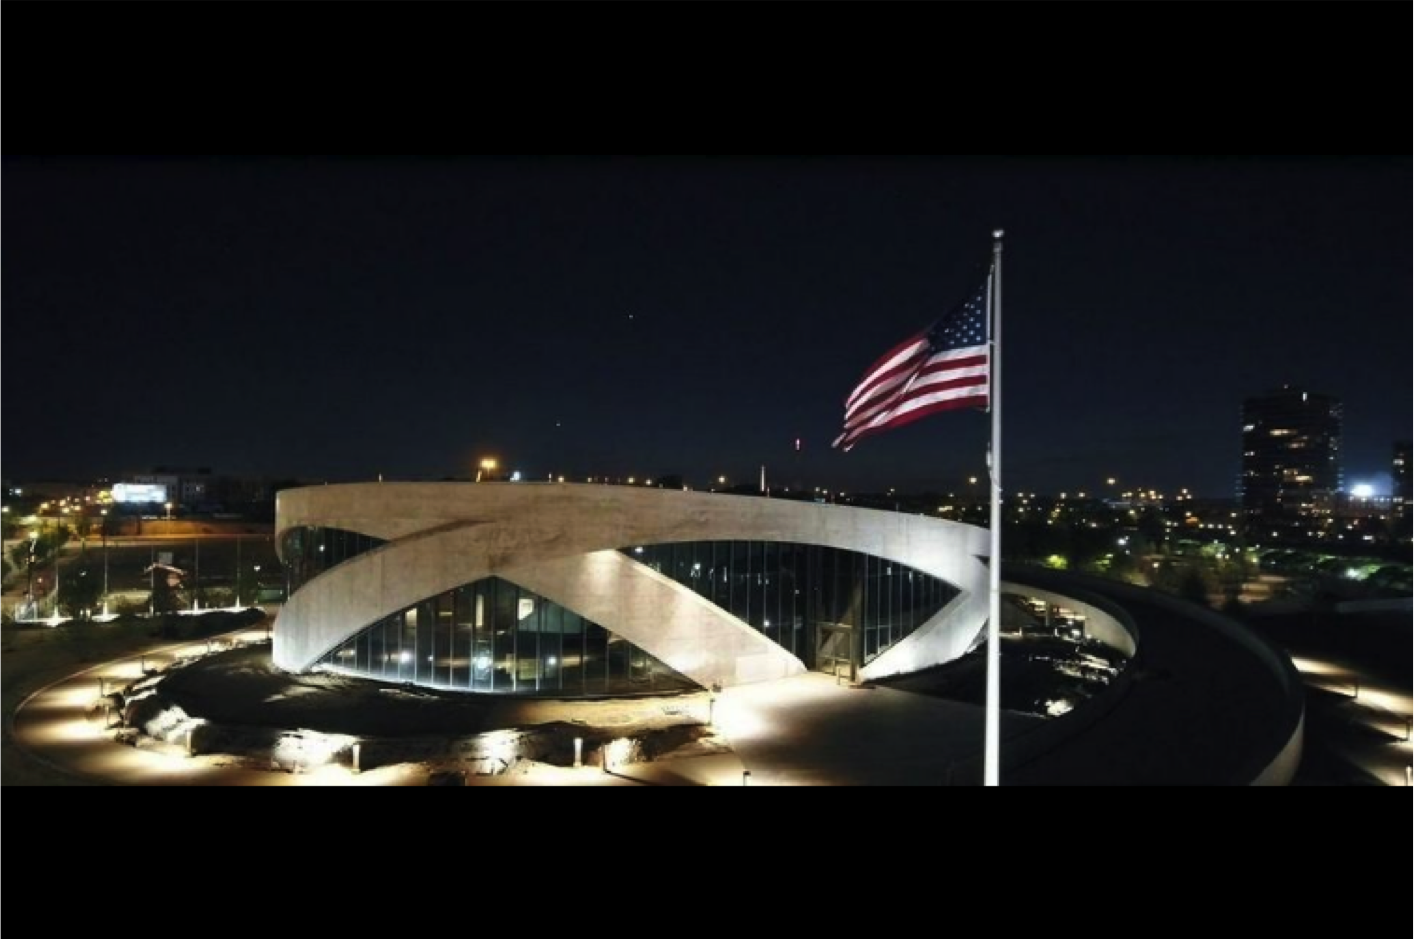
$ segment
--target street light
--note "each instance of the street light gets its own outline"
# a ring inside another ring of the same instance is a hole
[[[38,531],[32,529],[29,534],[29,544],[27,570],[27,579],[26,600],[30,610],[30,621],[34,620],[35,606],[33,592],[33,571],[35,560],[38,535]]]
[[[109,561],[107,539],[107,521],[108,509],[101,509],[101,536],[104,570],[103,593],[103,616],[108,617],[109,569]]]
[[[59,619],[60,588],[61,586],[61,569],[60,565],[62,550],[57,534],[56,539],[54,555],[54,590],[53,619],[56,625]]]
[[[495,472],[498,468],[498,460],[491,458],[483,458],[479,464],[478,473],[476,478],[476,482],[482,482],[484,478],[489,479],[493,477]]]
[[[171,512],[172,514],[173,504],[170,502],[165,503],[166,515],[166,520],[170,521],[172,517]]]

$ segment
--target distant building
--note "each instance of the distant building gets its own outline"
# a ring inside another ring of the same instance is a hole
[[[1334,501],[1342,485],[1341,460],[1342,405],[1339,399],[1287,386],[1267,394],[1247,399],[1243,407],[1243,453],[1240,496],[1248,528],[1256,534],[1305,537],[1318,534],[1330,525]]]
[[[1411,443],[1407,441],[1395,442],[1392,466],[1394,485],[1393,493],[1397,510],[1405,515],[1409,512],[1414,495],[1411,491],[1410,458]]]
[[[86,483],[69,480],[25,480],[7,491],[15,496],[23,496],[28,499],[58,501],[69,499],[82,500],[84,496],[90,492],[90,488]]]
[[[162,466],[156,468],[147,476],[138,478],[138,482],[147,482],[168,487],[170,497],[180,505],[191,508],[197,507],[207,502],[209,489],[213,480],[212,470],[208,467],[191,468]]]
[[[120,505],[162,505],[168,501],[170,489],[164,484],[133,482],[121,482],[114,485],[111,490],[112,501]]]
[[[273,483],[264,479],[217,475],[209,468],[158,467],[151,472],[130,474],[113,488],[114,500],[121,503],[153,504],[160,506],[169,501],[188,512],[212,512],[237,511],[271,501],[273,497]]]
[[[150,473],[132,474],[122,482],[114,486],[114,499],[121,502],[162,504],[169,501],[178,506],[190,506],[196,504],[204,495],[204,477],[209,477],[211,470],[185,472],[160,467]]]
[[[1385,545],[1390,542],[1392,531],[1390,524],[1396,513],[1396,500],[1389,496],[1349,493],[1344,493],[1335,501],[1334,525],[1326,533],[1326,540],[1344,543]]]

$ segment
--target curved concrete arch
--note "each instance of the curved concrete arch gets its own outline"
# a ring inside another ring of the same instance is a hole
[[[802,669],[800,661],[744,623],[684,587],[617,553],[633,545],[730,540],[769,541],[818,545],[863,553],[904,564],[956,586],[961,592],[941,613],[865,667],[864,678],[881,677],[951,660],[967,650],[986,618],[986,531],[970,526],[904,514],[809,503],[623,487],[534,484],[392,484],[370,483],[287,490],[278,496],[277,544],[296,525],[338,528],[380,538],[389,543],[333,568],[301,587],[287,602],[276,628],[274,656],[279,667],[301,671],[362,629],[428,597],[489,576],[505,577],[622,635],[672,667],[702,683],[738,684],[791,675]]]
[[[507,570],[504,577],[620,635],[704,687],[737,685],[786,678],[806,671],[800,659],[715,604],[614,549]]]

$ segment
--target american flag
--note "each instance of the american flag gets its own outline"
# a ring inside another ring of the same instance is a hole
[[[832,445],[847,452],[863,437],[900,427],[940,411],[987,405],[989,393],[989,350],[988,315],[990,304],[991,274],[965,302],[927,329],[887,353],[868,370],[846,401],[844,431]]]

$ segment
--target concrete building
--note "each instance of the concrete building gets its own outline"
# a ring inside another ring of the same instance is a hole
[[[856,678],[880,678],[954,660],[973,646],[987,618],[987,532],[972,526],[905,514],[802,502],[623,487],[545,484],[373,483],[285,490],[277,498],[277,539],[290,579],[290,596],[275,630],[274,661],[285,670],[332,669],[388,680],[474,692],[573,696],[750,684],[820,670]]]
[[[253,505],[268,504],[272,494],[272,482],[265,479],[220,475],[205,467],[193,468],[158,467],[149,473],[128,473],[114,488],[116,501],[163,508],[166,502],[187,512],[216,512],[247,509]]]
[[[1248,530],[1263,536],[1281,536],[1323,531],[1329,524],[1335,496],[1341,489],[1341,455],[1342,405],[1338,399],[1289,386],[1246,400],[1243,407],[1243,453],[1240,493]]]

